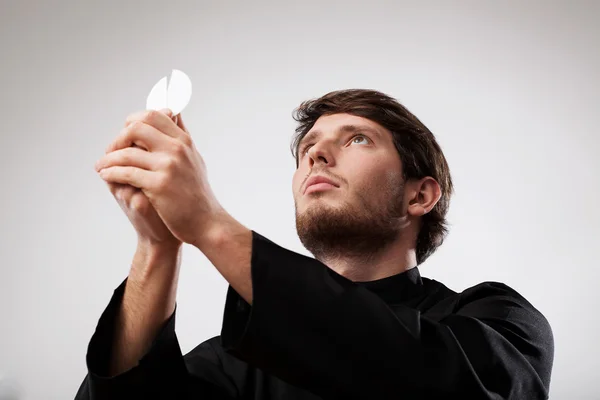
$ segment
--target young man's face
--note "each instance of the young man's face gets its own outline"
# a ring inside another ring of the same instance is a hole
[[[318,259],[325,255],[331,257],[372,252],[398,239],[401,230],[399,218],[407,213],[403,208],[403,185],[401,160],[394,145],[391,132],[375,122],[365,118],[347,114],[334,114],[319,118],[300,144],[298,156],[298,167],[293,176],[292,186],[295,206],[297,231],[303,245]],[[330,179],[339,186],[305,193],[307,180],[316,174]],[[353,125],[357,127],[357,131],[341,131],[344,125]],[[315,131],[322,132],[318,137],[310,139],[307,135]],[[305,145],[309,145],[308,152],[303,154]]]

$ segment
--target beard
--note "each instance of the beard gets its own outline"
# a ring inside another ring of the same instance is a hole
[[[367,263],[373,260],[375,256],[400,238],[402,231],[402,206],[404,191],[403,180],[399,182],[390,182],[382,191],[380,187],[374,187],[358,193],[358,202],[352,203],[342,201],[337,204],[334,198],[342,193],[328,193],[339,189],[332,189],[310,193],[311,198],[303,199],[307,204],[303,213],[299,214],[296,206],[296,229],[301,242],[306,249],[318,260],[322,262],[348,258]],[[378,199],[365,196],[378,193]],[[325,199],[326,195],[333,199]]]

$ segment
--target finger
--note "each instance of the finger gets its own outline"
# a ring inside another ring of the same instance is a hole
[[[131,199],[135,193],[141,190],[130,185],[126,184],[113,183],[107,182],[108,185],[112,187],[111,191],[118,202],[128,207],[130,203]]]
[[[159,168],[160,153],[152,153],[136,147],[126,147],[126,148],[113,151],[104,155],[96,162],[95,167],[96,171],[100,171],[101,169],[114,166],[131,166],[147,170],[155,171]]]
[[[166,109],[156,110],[142,110],[128,115],[125,122],[124,127],[126,127],[133,122],[138,120],[142,120],[145,118],[147,118],[147,114],[158,111],[158,112],[163,114],[167,116],[168,118],[172,118],[172,110],[165,108]]]
[[[119,199],[122,197],[121,194],[126,187],[130,187],[132,186],[126,184],[122,184],[105,181],[110,191],[113,195],[115,197]],[[137,188],[132,188],[135,189]]]
[[[135,190],[140,190],[129,185],[123,184],[114,183],[105,181],[109,189],[113,196],[116,200],[120,207],[125,211],[124,206],[126,206],[126,199],[127,197],[126,192],[128,188]]]
[[[183,130],[185,132],[189,134],[189,132],[186,127],[184,123],[182,118],[181,113],[176,116],[176,122],[177,126]]]
[[[136,188],[144,190],[155,190],[158,183],[157,172],[150,171],[128,166],[114,166],[103,169],[99,172],[100,177],[106,181],[113,183],[128,184]]]
[[[184,133],[177,127],[170,109],[163,109],[159,111],[153,110],[146,110],[134,113],[128,116],[126,119],[125,127],[136,121],[140,121],[154,127],[164,134],[174,138],[180,138]]]
[[[119,194],[120,195],[119,200],[126,208],[131,209],[133,201],[137,194],[143,194],[140,189],[134,187],[130,185],[122,185]]]
[[[105,182],[109,189],[112,195],[116,198],[118,198],[117,196],[118,190],[119,192],[120,187],[125,186],[125,185],[118,184],[104,181]]]
[[[109,153],[113,151],[130,147],[134,144],[151,152],[154,151],[166,150],[171,146],[174,139],[164,134],[154,127],[141,121],[134,121],[128,127],[123,128],[121,132],[106,149],[105,153]]]
[[[128,210],[132,208],[133,199],[137,193],[144,195],[142,191],[139,189],[127,184],[122,184],[109,182],[105,182],[122,210],[127,213]]]
[[[179,139],[187,146],[191,146],[193,145],[193,141],[190,134],[185,125],[183,121],[181,113],[175,117],[175,122],[179,128],[183,131],[184,135],[182,136],[185,136]]]

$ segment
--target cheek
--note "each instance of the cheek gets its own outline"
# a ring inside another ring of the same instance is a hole
[[[299,192],[301,188],[302,182],[302,175],[300,172],[296,172],[293,177],[292,182],[292,189],[295,194]]]
[[[378,199],[382,194],[388,190],[389,185],[388,174],[386,170],[379,168],[360,168],[354,171],[354,176],[356,177],[354,187],[354,191],[358,191],[367,198]]]

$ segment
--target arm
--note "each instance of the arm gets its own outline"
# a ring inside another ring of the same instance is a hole
[[[109,304],[100,319],[87,351],[86,360],[88,372],[76,395],[75,400],[88,400],[142,398],[170,398],[185,399],[204,394],[209,398],[226,398],[225,392],[234,393],[236,389],[232,386],[225,388],[223,382],[227,381],[217,356],[206,341],[196,351],[195,373],[193,377],[189,374],[175,333],[176,291],[181,254],[181,249],[175,252],[154,252],[138,247],[128,278],[115,290]]]
[[[161,250],[148,246],[138,245],[131,270],[126,284],[114,335],[114,346],[111,352],[110,367],[108,371],[109,376],[117,375],[126,371],[137,365],[138,361],[148,350],[157,334],[175,310],[176,295],[181,258],[181,245],[176,249]]]
[[[426,317],[417,310],[402,306],[393,311],[375,294],[334,272],[318,261],[287,250],[252,231],[251,257],[247,266],[238,264],[249,250],[232,238],[221,238],[220,246],[228,251],[208,253],[208,257],[219,270],[232,269],[251,270],[252,304],[237,288],[245,288],[246,282],[230,282],[221,337],[223,346],[231,354],[291,383],[309,390],[327,399],[346,398],[439,398],[451,395],[482,399],[547,399],[553,352],[552,332],[544,317],[504,285],[484,285],[464,295],[457,311],[438,321]]]

